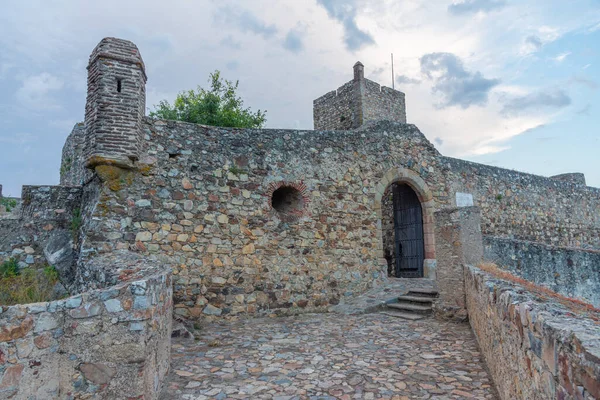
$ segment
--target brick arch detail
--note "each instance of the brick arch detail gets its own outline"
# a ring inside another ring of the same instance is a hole
[[[377,243],[380,261],[380,263],[385,264],[383,245],[382,218],[382,198],[387,188],[394,183],[403,183],[409,185],[415,192],[422,205],[424,245],[425,249],[424,274],[426,278],[434,276],[429,276],[429,265],[435,265],[436,254],[435,253],[435,237],[434,233],[435,225],[434,217],[435,205],[432,194],[425,181],[414,171],[401,167],[396,167],[387,171],[384,175],[381,181],[377,184],[375,192],[374,209],[376,213],[377,223]]]
[[[305,183],[301,181],[298,182],[282,181],[270,183],[265,194],[266,201],[265,210],[269,213],[278,215],[279,218],[284,221],[291,222],[298,220],[298,219],[307,215],[310,201],[310,196]],[[295,210],[287,214],[278,214],[273,208],[271,202],[273,194],[276,190],[283,187],[290,187],[299,191],[303,201],[303,206],[301,209]]]

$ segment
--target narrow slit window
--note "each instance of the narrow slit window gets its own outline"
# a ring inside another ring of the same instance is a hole
[[[117,92],[119,92],[120,94],[122,87],[122,81],[121,79],[117,79]]]

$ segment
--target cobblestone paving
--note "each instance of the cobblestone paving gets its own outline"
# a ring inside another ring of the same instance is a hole
[[[313,314],[293,317],[244,320],[209,324],[201,330],[201,341],[174,340],[172,369],[160,399],[403,399],[497,399],[469,326],[441,322],[431,319],[411,322],[378,313],[361,315]]]

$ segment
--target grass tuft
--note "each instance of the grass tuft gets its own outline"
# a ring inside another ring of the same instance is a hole
[[[58,271],[52,266],[47,266],[42,270],[37,270],[33,268],[20,269],[15,259],[9,259],[0,265],[0,305],[26,304],[53,300],[54,288],[59,279]]]

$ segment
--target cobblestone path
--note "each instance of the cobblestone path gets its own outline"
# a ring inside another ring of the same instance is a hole
[[[172,369],[160,399],[404,399],[497,399],[469,326],[440,322],[432,319],[410,322],[382,314],[349,315],[329,314],[310,314],[293,317],[267,318],[208,324],[201,331],[201,340],[197,341],[176,339],[173,344]]]

